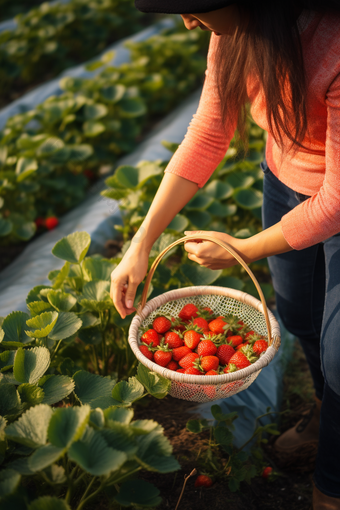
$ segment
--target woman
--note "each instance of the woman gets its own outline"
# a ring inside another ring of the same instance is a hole
[[[263,231],[248,239],[237,239],[218,231],[209,234],[230,243],[248,263],[268,256],[276,294],[278,310],[287,329],[299,337],[307,358],[314,382],[316,404],[310,415],[280,437],[275,445],[279,456],[294,459],[305,456],[306,463],[313,454],[313,449],[318,450],[314,477],[313,510],[340,510],[340,340],[340,199],[340,1],[296,2],[290,0],[270,2],[236,2],[224,0],[135,0],[136,7],[144,12],[181,14],[187,29],[201,28],[212,32],[208,56],[206,78],[199,106],[183,142],[171,160],[147,216],[118,267],[112,273],[111,297],[122,318],[134,311],[133,303],[137,287],[146,274],[149,254],[152,245],[174,217],[206,182],[224,156],[236,128],[245,140],[246,103],[251,103],[251,113],[256,123],[268,132],[266,160],[262,165],[265,174],[264,181]],[[190,259],[208,268],[219,269],[233,266],[236,261],[223,250],[208,242],[198,243],[191,241],[184,245]]]

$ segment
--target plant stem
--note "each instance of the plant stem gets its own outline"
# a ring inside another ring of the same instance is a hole
[[[81,504],[84,499],[86,502],[86,497],[91,488],[93,484],[96,479],[96,477],[93,477],[86,489],[80,501]],[[80,507],[79,505],[78,510]]]
[[[62,339],[60,340],[59,341],[52,355],[51,356],[51,361],[52,361],[62,341]]]
[[[103,488],[105,484],[106,483],[101,483],[99,487],[96,491],[81,502],[77,508],[77,510],[82,510],[87,503],[96,496],[100,493]],[[89,485],[88,489],[90,487]],[[85,492],[84,496],[86,494]],[[94,478],[92,481],[93,482]],[[83,497],[82,500],[84,497],[83,495]]]
[[[99,372],[99,368],[98,357],[97,353],[96,348],[93,344],[92,346],[93,354],[94,354],[95,366],[96,371],[100,376]]]
[[[180,494],[175,510],[177,510],[182,497],[184,492],[187,481],[191,476],[195,475],[197,471],[195,467],[190,474],[184,478],[184,482],[181,493]]]

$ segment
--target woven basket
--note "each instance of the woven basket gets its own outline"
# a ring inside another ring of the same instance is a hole
[[[198,402],[206,402],[229,397],[249,387],[264,367],[272,361],[280,346],[280,330],[279,325],[274,316],[268,309],[261,289],[254,275],[247,265],[232,247],[226,243],[204,234],[200,234],[199,239],[210,241],[225,249],[243,266],[253,281],[260,296],[259,300],[248,294],[234,289],[214,286],[197,286],[173,290],[160,295],[146,303],[148,289],[154,273],[160,261],[169,250],[181,243],[198,238],[194,235],[182,238],[173,243],[160,253],[154,262],[147,277],[138,311],[132,321],[129,331],[129,343],[137,359],[148,368],[171,381],[170,393],[173,397]],[[151,327],[154,319],[157,315],[177,316],[183,306],[189,302],[201,306],[208,306],[216,313],[222,315],[234,314],[243,321],[255,332],[267,338],[269,346],[256,362],[245,368],[232,373],[214,376],[190,375],[176,372],[160,366],[146,358],[139,349],[140,339],[143,333],[142,328]]]

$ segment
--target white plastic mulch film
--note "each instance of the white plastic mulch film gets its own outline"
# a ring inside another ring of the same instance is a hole
[[[208,307],[212,309],[214,313],[223,316],[232,314],[241,320],[253,330],[267,339],[268,337],[265,318],[263,314],[251,306],[235,299],[226,296],[210,294],[212,295],[191,296],[178,299],[174,301],[169,301],[154,311],[141,323],[138,336],[138,341],[146,328],[152,328],[152,323],[156,316],[161,315],[177,317],[179,313],[185,304],[192,303],[200,307]],[[207,402],[229,397],[248,388],[261,372],[261,369],[243,379],[217,385],[209,385],[191,384],[172,381],[170,392],[171,396],[181,399],[197,402]]]

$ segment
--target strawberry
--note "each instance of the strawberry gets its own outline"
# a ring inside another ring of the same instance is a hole
[[[253,344],[253,352],[254,352],[256,356],[260,356],[261,353],[266,351],[268,347],[268,345],[266,341],[262,339],[258,340]]]
[[[229,336],[228,335],[227,340],[234,348],[242,343],[243,343],[243,339],[241,335],[232,335],[234,336]]]
[[[245,340],[246,340],[251,343],[255,343],[258,340],[263,339],[260,335],[256,333],[252,330],[250,331],[248,331],[245,335]]]
[[[236,346],[236,350],[240,350],[247,345],[249,345],[249,342],[246,342],[242,343]]]
[[[228,364],[230,359],[235,353],[235,351],[232,346],[227,344],[223,344],[218,347],[217,352],[217,356],[221,365],[226,365]]]
[[[172,352],[160,347],[154,354],[154,362],[161,366],[166,367],[170,362],[172,358]]]
[[[206,396],[211,400],[215,398],[216,394],[216,387],[214,386],[204,386],[203,390]]]
[[[199,343],[201,339],[201,334],[194,330],[190,329],[191,330],[185,331],[183,336],[185,345],[191,349],[195,349]]]
[[[209,329],[209,325],[207,321],[202,317],[197,317],[193,320],[193,324],[197,325],[197,326],[203,330],[207,330]]]
[[[140,348],[140,350],[146,358],[147,358],[151,361],[155,360],[154,359],[154,356],[152,352],[149,350],[148,346],[144,345],[141,345]]]
[[[250,344],[248,344],[239,351],[240,352],[244,354],[246,356],[250,363],[254,363],[255,362],[258,360],[258,356],[254,353],[253,348]]]
[[[203,373],[198,369],[193,366],[186,368],[184,372],[185,374],[196,375],[203,375]]]
[[[176,372],[183,373],[185,373],[185,369],[183,368],[176,370]]]
[[[217,349],[214,343],[210,340],[201,340],[197,347],[197,353],[201,356],[214,356],[217,351]]]
[[[265,467],[262,472],[262,477],[266,479],[267,479],[271,476],[273,469],[272,467],[268,466],[269,467]]]
[[[196,479],[195,483],[195,487],[205,487],[207,488],[212,486],[213,482],[211,478],[209,476],[205,475],[199,475]]]
[[[35,220],[36,227],[39,228],[44,227],[45,225],[45,219],[41,217],[37,217]]]
[[[59,222],[58,218],[55,216],[50,216],[52,217],[48,217],[45,221],[45,225],[48,230],[52,230],[58,226]]]
[[[167,368],[170,370],[177,371],[179,367],[176,361],[172,360],[173,361],[170,361],[166,367]]]
[[[186,368],[192,367],[194,362],[199,359],[199,356],[195,353],[191,352],[179,360],[179,365],[183,368],[188,369]]]
[[[176,332],[172,331],[167,331],[165,334],[165,343],[168,344],[169,348],[173,349],[176,348],[183,346],[184,344],[183,340],[180,337]]]
[[[211,375],[216,376],[214,375],[219,375],[217,371],[215,370],[208,370],[210,371],[206,372],[205,376],[206,374],[206,376]]]
[[[171,321],[167,318],[163,316],[158,316],[160,317],[156,317],[153,322],[153,330],[154,328],[157,332],[162,334],[168,331],[171,327]]]
[[[175,331],[183,332],[184,331],[186,327],[180,319],[172,317],[171,320],[172,324],[171,329]]]
[[[230,358],[229,363],[229,364],[233,364],[238,368],[236,369],[241,369],[246,367],[250,365],[251,364],[250,362],[243,352],[239,351],[238,351]]]
[[[211,370],[217,370],[217,369],[219,365],[219,360],[217,356],[203,356],[200,361],[200,365],[205,372],[207,372]]]
[[[215,334],[221,334],[226,333],[226,329],[227,330],[229,325],[228,324],[222,317],[218,317],[210,322],[209,325],[209,329]]]
[[[174,348],[173,351],[173,358],[175,361],[179,361],[180,360],[187,355],[192,353],[191,349],[184,345],[184,346],[178,348]]]
[[[142,342],[150,346],[151,347],[156,347],[160,345],[160,341],[159,337],[157,333],[154,329],[149,329],[143,334],[141,338]]]
[[[193,318],[197,317],[198,309],[194,304],[190,303],[188,304],[186,304],[181,310],[178,315],[182,320],[189,320]]]

